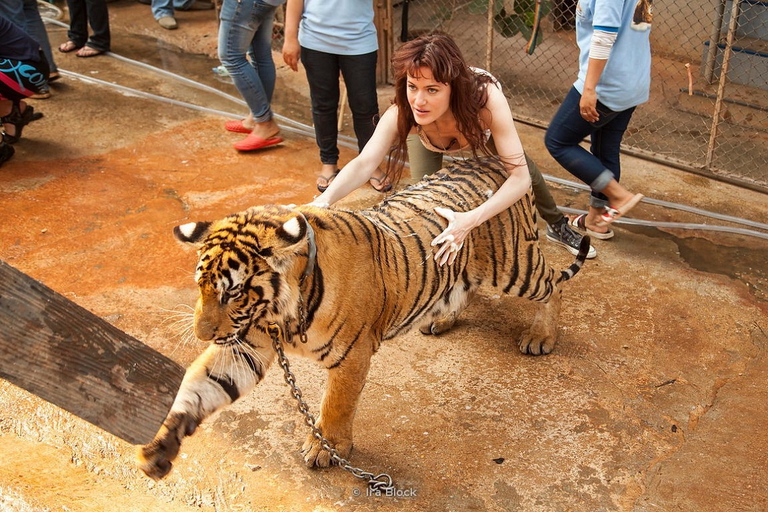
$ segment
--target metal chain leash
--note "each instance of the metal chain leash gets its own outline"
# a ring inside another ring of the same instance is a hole
[[[391,476],[385,473],[376,475],[353,466],[347,460],[340,456],[337,450],[331,446],[328,440],[324,437],[306,403],[290,369],[289,363],[284,353],[282,340],[284,332],[278,324],[271,321],[268,325],[268,331],[273,341],[273,347],[278,357],[278,361],[283,370],[286,383],[290,386],[292,395],[298,403],[298,410],[304,417],[304,421],[310,428],[314,437],[320,442],[322,449],[328,452],[333,462],[359,479],[367,480],[369,489],[383,493],[391,492],[395,490]]]

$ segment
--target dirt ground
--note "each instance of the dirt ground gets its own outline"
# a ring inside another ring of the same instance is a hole
[[[0,511],[330,511],[334,510],[507,511],[757,511],[768,509],[766,408],[768,371],[768,240],[739,233],[620,224],[614,240],[594,243],[599,253],[565,289],[559,343],[551,356],[531,357],[520,354],[514,341],[531,320],[531,304],[487,290],[478,296],[452,331],[438,338],[413,333],[385,343],[374,359],[357,417],[353,466],[393,476],[397,496],[371,496],[362,481],[339,468],[308,470],[298,451],[308,431],[276,366],[254,392],[207,422],[186,443],[171,475],[156,483],[136,470],[133,446],[6,382],[0,383]],[[196,256],[173,241],[170,229],[189,220],[214,219],[255,204],[309,202],[315,193],[314,181],[319,165],[314,141],[301,127],[309,121],[308,95],[302,76],[280,65],[274,109],[284,118],[284,145],[255,154],[238,154],[231,146],[240,136],[223,131],[223,122],[245,112],[237,102],[112,56],[85,59],[56,54],[65,76],[48,100],[33,103],[46,117],[27,127],[14,159],[0,169],[0,258],[185,366],[204,348],[180,339],[196,294],[192,277]],[[110,3],[114,53],[199,81],[236,96],[233,87],[213,77],[216,25],[213,12],[179,12],[180,29],[170,32],[157,27],[147,7],[131,0]],[[626,156],[623,183],[650,198],[631,213],[636,219],[745,228],[742,224],[675,209],[659,200],[760,223],[768,219],[766,196]],[[290,361],[311,410],[318,410],[325,376],[319,369],[300,359]],[[525,147],[547,175],[570,180],[544,150],[542,131],[518,124]],[[562,207],[584,208],[586,192],[552,181],[553,194]],[[540,242],[551,264],[565,268],[573,257],[547,241]],[[382,197],[368,186],[344,201],[350,207],[370,205]],[[203,111],[146,97],[107,84],[115,84],[208,108]],[[64,42],[65,30],[51,27],[51,42]],[[381,88],[382,106],[388,103],[390,90]],[[344,147],[341,164],[355,154]]]

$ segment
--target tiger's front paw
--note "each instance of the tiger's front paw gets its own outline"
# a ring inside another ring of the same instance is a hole
[[[455,324],[458,316],[456,312],[451,312],[444,317],[435,319],[421,327],[420,332],[427,335],[437,335],[442,334],[450,330]]]
[[[314,435],[310,434],[304,444],[301,451],[306,465],[311,468],[314,467],[329,467],[332,462],[331,454],[328,450],[324,449],[320,441],[315,438]],[[352,448],[352,438],[338,442],[334,442],[328,439],[329,445],[334,448],[341,458],[347,458],[351,452]]]
[[[542,355],[549,354],[554,348],[557,339],[555,335],[542,335],[531,330],[523,333],[520,338],[518,343],[520,351],[524,354],[535,355]]]
[[[183,413],[172,413],[167,418],[153,441],[146,445],[139,447],[137,454],[139,468],[149,477],[158,480],[166,476],[172,469],[172,461],[177,457],[183,438],[193,434],[198,424],[193,418]]]

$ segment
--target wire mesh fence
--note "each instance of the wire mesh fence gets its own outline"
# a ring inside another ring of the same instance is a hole
[[[651,99],[637,109],[624,140],[626,151],[683,168],[759,190],[768,192],[768,2],[753,0],[690,0],[686,2],[655,0],[653,4],[652,52],[653,52]],[[401,0],[391,4],[391,29],[394,48],[409,38],[435,30],[447,32],[456,39],[469,63],[489,70],[502,82],[516,118],[545,128],[577,76],[578,69],[578,50],[575,42],[574,23],[578,0],[544,0],[540,1],[541,23],[538,37],[532,38],[536,0]]]

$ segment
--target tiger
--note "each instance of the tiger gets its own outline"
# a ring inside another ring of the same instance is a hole
[[[480,285],[489,285],[510,295],[527,298],[539,305],[530,326],[517,341],[522,354],[545,355],[555,347],[561,303],[561,284],[580,271],[589,248],[589,237],[584,237],[574,264],[559,272],[548,265],[538,243],[537,217],[531,190],[511,207],[471,231],[452,264],[441,266],[434,259],[430,242],[445,229],[446,221],[434,211],[437,206],[465,212],[486,201],[508,177],[496,159],[471,159],[457,162],[389,196],[373,207],[356,211],[333,207],[260,205],[213,222],[193,222],[173,228],[176,239],[199,248],[195,277],[199,293],[194,312],[194,335],[210,345],[188,368],[166,419],[151,443],[138,447],[139,468],[153,480],[169,474],[184,438],[191,435],[206,418],[250,392],[262,379],[275,356],[269,325],[281,325],[285,352],[310,358],[328,370],[328,378],[316,425],[340,457],[348,457],[353,445],[353,420],[372,357],[382,343],[417,327],[425,334],[436,335],[449,331]],[[328,467],[334,459],[312,432],[301,448],[304,463],[310,467]]]

